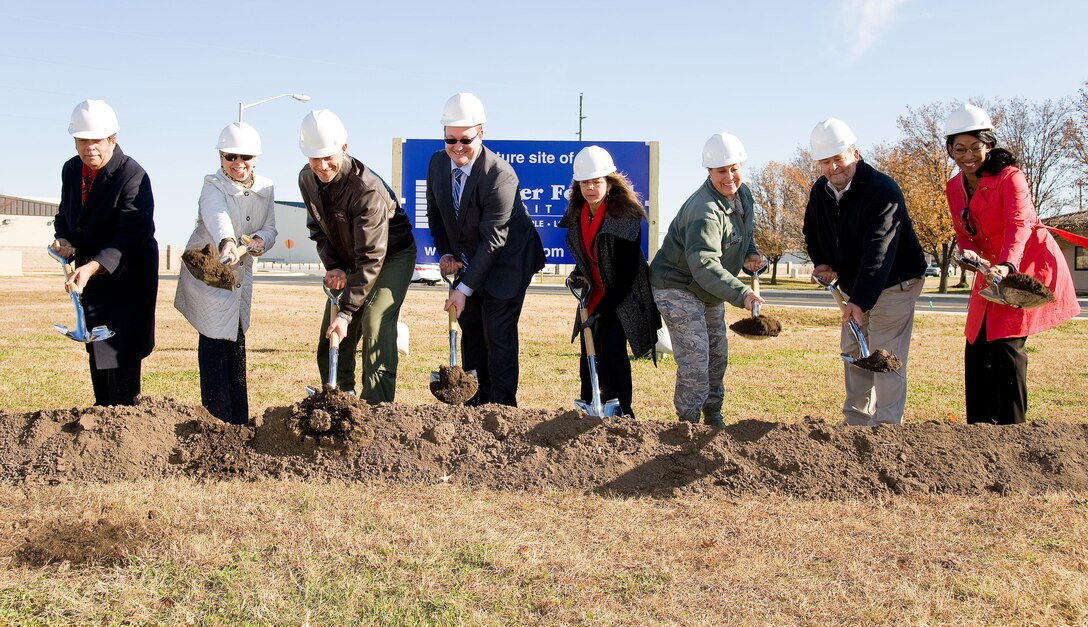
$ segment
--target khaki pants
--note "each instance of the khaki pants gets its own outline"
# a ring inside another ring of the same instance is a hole
[[[925,282],[920,278],[897,284],[884,290],[871,310],[864,315],[861,328],[870,350],[884,349],[901,359],[902,366],[897,372],[875,373],[844,363],[846,397],[842,410],[847,425],[902,424],[907,390],[907,368],[911,336],[913,328],[915,303]],[[860,356],[860,348],[847,326],[843,325],[840,343],[842,352],[854,356]]]

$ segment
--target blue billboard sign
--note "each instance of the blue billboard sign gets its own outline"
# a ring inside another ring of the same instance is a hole
[[[485,145],[508,162],[518,175],[522,200],[540,235],[548,264],[573,264],[574,260],[565,246],[566,229],[557,227],[569,203],[574,157],[583,148],[590,145],[599,145],[611,154],[618,169],[628,176],[647,209],[650,175],[650,145],[645,142],[605,142],[486,140]],[[432,154],[445,148],[442,140],[410,140],[403,140],[401,156],[401,193],[406,211],[412,224],[418,250],[417,263],[437,262],[438,257],[428,226],[426,195],[427,167]],[[648,225],[644,222],[642,242],[644,255],[648,248]]]

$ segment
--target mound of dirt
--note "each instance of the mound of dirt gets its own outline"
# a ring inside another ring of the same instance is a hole
[[[686,491],[726,495],[774,493],[805,498],[855,499],[894,494],[943,493],[959,494],[1088,491],[1088,425],[1041,423],[1002,427],[934,422],[902,426],[848,427],[811,419],[789,425],[746,419],[720,430],[693,424],[593,418],[576,411],[520,409],[491,405],[481,407],[381,404],[373,407],[336,390],[325,390],[293,406],[271,408],[250,426],[228,425],[195,408],[167,399],[139,398],[136,407],[86,408],[16,414],[0,412],[0,479],[7,482],[112,481],[137,478],[182,475],[208,480],[289,477],[328,480],[428,483],[444,482],[511,490],[572,489],[612,494],[668,496]]]

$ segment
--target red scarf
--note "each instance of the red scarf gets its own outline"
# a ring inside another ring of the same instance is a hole
[[[99,170],[92,169],[83,163],[82,168],[81,199],[81,203],[85,204],[88,196]]]
[[[591,273],[590,280],[590,299],[586,309],[591,315],[603,296],[604,289],[599,267],[596,249],[594,241],[605,216],[606,210],[603,200],[591,218],[588,202],[584,204],[581,214],[581,241],[583,249],[589,261]]]

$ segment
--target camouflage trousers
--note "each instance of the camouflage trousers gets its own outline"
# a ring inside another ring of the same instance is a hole
[[[677,366],[674,405],[679,419],[698,424],[701,414],[708,424],[721,420],[721,409],[724,397],[724,378],[728,361],[728,347],[724,314],[724,304],[708,305],[686,289],[653,288],[654,299],[672,340],[673,353]]]

